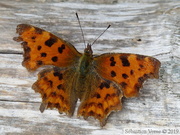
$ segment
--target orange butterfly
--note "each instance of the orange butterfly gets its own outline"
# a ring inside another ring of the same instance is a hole
[[[45,69],[38,74],[38,80],[34,83],[32,87],[35,91],[41,93],[42,101],[40,108],[41,113],[48,108],[57,108],[60,113],[65,113],[70,116],[72,116],[74,112],[77,100],[80,99],[81,103],[78,109],[78,116],[83,116],[85,119],[92,116],[100,121],[101,126],[105,126],[108,115],[113,111],[119,111],[122,107],[121,99],[123,96],[127,97],[136,97],[144,81],[149,78],[158,78],[160,63],[157,59],[150,57],[136,54],[120,53],[108,53],[97,56],[93,56],[91,45],[89,43],[84,51],[84,54],[79,53],[72,44],[69,43],[42,29],[26,24],[21,24],[17,26],[17,32],[20,36],[13,39],[16,41],[23,41],[22,44],[24,51],[24,59],[22,63],[29,71],[33,71],[44,65],[53,65],[53,68]]]

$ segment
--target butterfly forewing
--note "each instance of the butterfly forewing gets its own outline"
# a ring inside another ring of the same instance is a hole
[[[23,41],[22,45],[24,49],[24,57],[23,66],[24,66],[29,70],[34,70],[41,66],[46,65],[52,65],[62,67],[66,67],[71,65],[78,60],[81,55],[71,44],[42,29],[26,24],[21,24],[17,26],[17,32],[20,36],[13,39],[16,41]]]
[[[140,88],[141,88],[142,84],[146,79],[151,78],[158,78],[158,74],[160,65],[160,63],[157,59],[147,56],[140,55],[136,54],[131,54],[123,53],[121,54],[103,54],[94,58],[94,62],[95,68],[100,76],[101,76],[109,80],[115,81],[121,88],[123,90],[124,96],[129,97],[133,97],[137,96]]]

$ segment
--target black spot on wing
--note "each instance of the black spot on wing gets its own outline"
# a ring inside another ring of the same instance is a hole
[[[54,105],[50,102],[48,102],[47,108],[52,108],[53,106]]]
[[[98,103],[97,106],[99,108],[103,108],[103,107],[102,103]]]
[[[121,88],[126,88],[127,87],[127,83],[126,82],[122,82],[119,84],[123,87]]]
[[[106,99],[110,98],[110,94],[106,94],[105,98],[103,99],[108,100]]]
[[[139,64],[140,68],[144,68],[144,67],[141,63],[140,66]]]
[[[95,93],[92,97],[93,99],[93,97],[100,98],[101,98],[100,94],[99,93]]]
[[[45,45],[49,47],[50,47],[55,43],[57,42],[57,38],[51,36],[48,40],[45,41]]]
[[[31,37],[32,40],[35,40],[36,38],[36,36]]]
[[[128,75],[124,73],[123,75],[122,73],[122,76],[125,80],[126,79],[129,77]]]
[[[56,92],[51,92],[51,96],[54,97],[56,96]]]
[[[56,56],[55,56],[50,59],[54,62],[57,62],[58,61],[58,57]]]
[[[110,88],[110,83],[108,82],[102,82],[99,87],[101,89],[103,89],[105,87],[106,88]]]
[[[58,51],[60,54],[63,53],[64,48],[65,50],[65,45],[63,44],[62,43],[61,47],[58,47]]]
[[[107,114],[109,112],[109,108],[107,107],[105,110],[105,114]]]
[[[130,62],[128,60],[128,55],[121,55],[120,58],[121,62],[122,60],[122,65],[125,66],[130,66]]]
[[[116,62],[115,60],[114,62],[114,57],[111,57],[110,60],[111,61],[110,66],[115,66]]]
[[[64,97],[61,95],[59,95],[59,98],[62,100],[60,101],[64,101]]]
[[[116,72],[112,70],[111,73],[111,77],[115,77],[116,76]]]
[[[52,68],[54,69],[54,73],[52,74],[56,77],[59,77],[59,80],[62,80],[63,78],[63,74],[61,73],[59,68],[57,67]]]
[[[44,63],[40,60],[39,59],[36,63],[38,64],[36,65],[42,65]]]
[[[134,74],[134,70],[131,70],[130,73],[132,76]]]
[[[136,58],[138,60],[143,60],[147,57],[142,55],[141,55],[137,55]]]
[[[57,89],[60,89],[58,90],[62,89],[62,84],[59,84],[57,87]]]
[[[114,61],[114,57],[112,57],[111,56],[110,61]]]
[[[42,47],[39,45],[38,44],[37,50],[40,51]]]
[[[46,57],[48,55],[45,53],[41,53],[41,57]]]
[[[45,92],[42,98],[45,99],[47,98],[47,94]]]
[[[56,72],[54,72],[54,76],[59,78],[60,81],[61,79],[62,81],[63,77],[62,73]]]
[[[56,108],[60,108],[60,104],[59,103],[55,103],[54,105]]]
[[[88,113],[89,116],[93,116],[94,114],[94,112],[92,110],[89,112]]]
[[[48,81],[50,86],[51,88],[53,86],[53,82],[51,80]]]

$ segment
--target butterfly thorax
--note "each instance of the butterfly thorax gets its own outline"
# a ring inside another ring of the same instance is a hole
[[[92,45],[88,44],[84,51],[84,53],[81,57],[79,61],[79,66],[78,70],[80,74],[81,77],[85,77],[85,76],[89,70],[91,66],[93,59],[93,55],[92,54],[93,52],[92,51],[91,46]]]

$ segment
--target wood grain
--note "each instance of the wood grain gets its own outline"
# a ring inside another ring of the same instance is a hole
[[[149,1],[145,0],[139,1],[133,1],[129,0],[125,1],[118,0],[110,1],[106,0],[96,1],[95,0],[79,1],[72,0],[64,2],[58,1],[21,1],[1,0],[0,3],[0,90],[0,134],[44,134],[61,135],[88,134],[92,135],[127,134],[133,134],[137,130],[145,131],[149,132],[148,128],[159,132],[165,129],[178,129],[180,133],[180,77],[180,42],[179,37],[180,17],[179,13],[180,9],[178,0],[162,2],[157,0]],[[162,64],[160,71],[160,78],[146,81],[139,97],[137,98],[123,99],[123,110],[112,114],[109,118],[107,124],[104,128],[100,128],[98,121],[90,118],[86,121],[81,118],[77,118],[75,114],[71,119],[63,114],[61,115],[55,110],[48,110],[41,114],[39,108],[41,100],[40,96],[31,89],[31,85],[37,80],[37,72],[33,73],[27,72],[25,68],[21,66],[22,59],[22,49],[20,45],[12,40],[15,35],[16,24],[27,23],[45,29],[70,42],[82,53],[84,47],[80,29],[75,14],[78,12],[85,35],[86,42],[92,43],[99,34],[110,24],[113,26],[93,45],[94,54],[99,54],[109,52],[118,52],[135,53],[152,56],[160,60]]]

